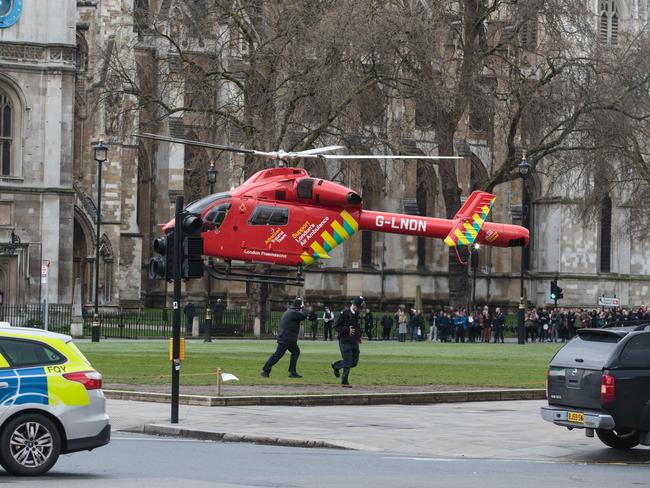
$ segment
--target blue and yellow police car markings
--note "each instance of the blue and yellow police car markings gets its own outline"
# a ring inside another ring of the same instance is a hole
[[[23,368],[16,370],[20,381],[18,390],[18,394],[14,404],[28,404],[26,403],[48,404],[48,385],[46,373],[43,367],[36,367],[32,368]]]
[[[48,404],[47,380],[42,367],[37,368],[30,368],[0,371],[0,382],[6,383],[8,387],[0,389],[0,404],[5,406],[10,405],[21,405],[31,403],[46,405]]]
[[[12,405],[15,399],[18,389],[19,381],[16,372],[13,370],[2,370],[0,373],[0,383],[4,383],[8,386],[0,389],[0,405]]]
[[[6,387],[0,389],[0,405],[8,406],[13,405],[37,404],[44,405],[88,405],[90,400],[86,390],[80,383],[71,382],[60,376],[69,368],[63,366],[54,366],[12,369],[0,371],[0,383],[6,383]]]

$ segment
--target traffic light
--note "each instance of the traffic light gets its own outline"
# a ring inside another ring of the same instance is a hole
[[[151,279],[165,279],[169,280],[173,279],[173,265],[174,243],[174,234],[172,232],[164,236],[155,239],[153,243],[154,252],[158,253],[160,256],[155,256],[150,259],[149,268],[149,274]]]
[[[182,223],[183,239],[182,246],[181,277],[184,279],[195,279],[202,278],[204,273],[203,254],[203,238],[199,235],[203,226],[203,222],[201,218],[192,214],[186,214],[183,218]]]
[[[160,254],[151,258],[149,265],[149,274],[151,279],[174,280],[174,247],[175,235],[179,235],[181,240],[180,274],[182,279],[191,279],[202,278],[204,273],[203,256],[203,238],[199,235],[204,224],[201,218],[193,214],[186,213],[182,217],[180,229],[171,231],[167,234],[154,240],[153,244],[154,252]]]
[[[563,298],[563,289],[557,285],[557,280],[552,280],[551,283],[551,287],[550,296],[551,300],[555,300],[556,301]]]

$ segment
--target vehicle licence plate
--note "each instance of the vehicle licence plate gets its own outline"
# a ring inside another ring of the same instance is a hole
[[[577,412],[573,412],[569,411],[568,414],[568,421],[570,422],[582,424],[584,423],[584,417],[583,413]]]

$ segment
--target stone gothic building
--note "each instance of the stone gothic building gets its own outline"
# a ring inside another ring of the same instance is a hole
[[[181,0],[25,0],[11,3],[0,15],[0,295],[4,303],[35,303],[45,298],[41,277],[42,263],[49,263],[47,293],[50,302],[88,304],[93,302],[95,251],[99,244],[99,302],[106,306],[137,306],[166,304],[166,286],[147,278],[152,239],[158,234],[158,225],[171,219],[175,195],[183,194],[189,200],[208,193],[205,172],[211,159],[207,153],[192,148],[140,140],[132,134],[155,123],[159,132],[193,139],[203,135],[188,116],[176,115],[154,122],[156,114],[138,112],[138,99],[123,90],[113,90],[116,65],[135,81],[154,84],[142,70],[167,48],[137,30],[137,15],[152,12],[174,29],[173,17],[191,14]],[[549,281],[559,275],[567,304],[593,307],[599,295],[618,296],[624,306],[648,303],[650,269],[645,256],[649,245],[613,237],[613,231],[629,217],[621,195],[610,195],[604,200],[600,222],[592,224],[577,223],[571,209],[575,201],[564,188],[551,187],[537,175],[527,185],[525,208],[532,236],[526,267],[527,299],[538,305],[549,304]],[[329,261],[317,264],[308,272],[304,289],[274,287],[269,294],[279,308],[290,295],[303,294],[309,300],[332,303],[363,293],[371,304],[412,303],[418,290],[426,304],[445,304],[448,297],[447,252],[443,243],[420,238],[363,232],[335,251]],[[437,170],[422,161],[387,165],[372,163],[346,172],[343,181],[362,193],[366,207],[380,210],[434,216],[445,215]],[[481,249],[475,275],[475,302],[515,306],[519,296],[520,253],[519,249]],[[492,164],[499,149],[491,146],[488,127],[468,121],[465,139],[458,141],[456,149],[464,157],[456,167],[464,198],[494,170]],[[648,0],[593,0],[594,22],[604,43],[617,43],[619,30],[633,30],[648,21]],[[417,123],[417,108],[406,104],[392,112],[390,123],[409,135],[403,142],[415,154],[436,154],[432,144],[418,142],[434,139]],[[522,223],[521,184],[517,181],[496,187],[495,222]],[[98,165],[93,159],[92,143],[101,140],[109,147],[108,160],[102,167],[101,231],[98,242],[96,231]],[[213,283],[214,294],[228,299],[230,306],[245,303],[249,288],[237,283]],[[233,170],[238,158],[224,156],[215,188],[217,192],[241,183],[241,177]],[[205,281],[186,285],[185,294],[196,301],[206,300]],[[319,177],[332,177],[327,168],[314,163],[306,168]],[[180,76],[172,65],[167,66],[170,78]]]

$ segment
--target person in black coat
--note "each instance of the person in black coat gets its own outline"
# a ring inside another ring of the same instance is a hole
[[[186,317],[186,332],[191,335],[192,332],[193,319],[196,315],[196,307],[192,302],[188,302],[184,308],[184,313]]]
[[[300,352],[297,342],[300,329],[300,323],[307,318],[307,314],[303,311],[304,305],[301,298],[296,298],[281,318],[277,340],[278,345],[275,352],[269,358],[263,367],[261,374],[262,377],[269,377],[273,366],[282,358],[288,349],[291,354],[289,368],[289,377],[294,378],[301,378],[302,376],[297,373],[297,363]]]
[[[332,327],[334,320],[334,315],[331,311],[329,307],[325,307],[325,310],[323,315],[324,333],[324,339],[326,342],[329,338],[330,342],[333,338]]]
[[[224,314],[225,306],[221,298],[218,298],[214,305],[213,310],[213,317],[214,321],[213,322],[217,328],[221,326]]]
[[[382,330],[382,340],[390,340],[390,336],[393,325],[393,318],[389,313],[385,313],[381,320]]]
[[[416,310],[415,314],[413,318],[414,327],[415,335],[415,340],[420,341],[424,340],[425,328],[424,318],[420,310]]]
[[[364,298],[360,296],[354,298],[351,305],[340,313],[335,322],[335,328],[338,332],[339,346],[341,353],[342,359],[336,361],[331,364],[334,374],[337,378],[341,376],[341,385],[344,387],[351,387],[348,380],[349,373],[350,369],[355,367],[358,363],[360,351],[359,346],[361,339],[361,332],[359,311],[364,306]],[[342,376],[340,372],[341,368],[343,371]]]
[[[314,306],[310,306],[308,310],[308,312],[307,317],[310,322],[311,328],[312,340],[316,340],[318,327],[318,320],[317,315],[313,307]]]
[[[372,335],[374,324],[374,320],[373,315],[369,308],[366,308],[366,312],[364,318],[364,327],[365,333],[369,341],[373,340],[372,339]]]
[[[492,326],[494,333],[494,343],[500,342],[504,344],[504,336],[503,331],[505,324],[505,317],[498,306],[495,311],[495,314],[492,321]]]

